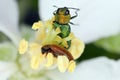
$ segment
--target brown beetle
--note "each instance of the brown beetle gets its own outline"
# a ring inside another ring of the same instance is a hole
[[[74,59],[70,52],[68,51],[64,48],[57,45],[51,44],[47,44],[49,45],[45,45],[41,48],[42,54],[49,53],[50,52],[51,53],[56,57],[58,57],[60,55],[64,55],[68,57],[69,61],[74,60]]]

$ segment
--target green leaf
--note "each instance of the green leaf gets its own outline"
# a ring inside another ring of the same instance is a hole
[[[16,59],[17,53],[17,49],[12,43],[8,42],[3,42],[5,43],[0,43],[0,60],[5,61],[14,61]]]
[[[105,38],[99,40],[94,43],[99,47],[101,47],[106,50],[113,53],[120,54],[120,34],[119,34]]]
[[[120,59],[120,55],[119,54],[115,54],[111,52],[106,51],[106,50],[101,47],[97,47],[94,43],[90,43],[85,45],[85,49],[81,56],[78,58],[77,62],[79,62],[85,60],[89,60],[89,59],[98,57],[103,56],[113,59],[118,60],[116,59]]]

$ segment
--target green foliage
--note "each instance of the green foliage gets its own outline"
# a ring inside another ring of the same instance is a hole
[[[120,58],[120,55],[119,54],[115,54],[111,52],[109,52],[102,48],[98,47],[93,43],[89,43],[91,44],[86,44],[85,49],[82,55],[81,54],[81,58],[80,56],[78,60],[77,59],[78,62],[81,61],[88,59],[95,58],[96,57],[105,56],[109,58],[114,59],[116,60]]]
[[[105,38],[103,38],[93,43],[87,44],[86,45],[84,52],[80,58],[77,60],[80,61],[92,58],[101,56],[105,56],[109,58],[116,59],[120,59],[120,34],[119,34]]]
[[[120,34],[112,36],[105,38],[103,38],[99,40],[96,42],[94,43],[99,47],[101,47],[106,50],[112,53],[119,54],[120,54]]]
[[[109,58],[116,59],[120,59],[120,34],[112,36],[105,38],[103,38],[93,43],[87,44],[86,44],[84,52],[78,60],[78,62],[84,60],[93,58],[103,56],[105,56]]]

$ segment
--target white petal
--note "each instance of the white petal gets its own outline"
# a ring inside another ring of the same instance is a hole
[[[59,7],[62,7],[66,6],[71,7],[75,7],[80,8],[78,15],[79,16],[72,21],[73,23],[77,23],[80,25],[78,26],[72,26],[72,31],[74,31],[75,35],[80,38],[84,40],[86,43],[94,41],[102,37],[105,37],[116,34],[117,33],[120,31],[120,25],[119,20],[120,22],[120,15],[119,17],[120,11],[120,4],[119,6],[120,0],[91,0],[93,1],[87,0],[40,0],[39,3],[39,12],[40,16],[43,20],[51,18],[53,15],[52,13],[57,9],[52,6],[55,5]],[[73,12],[74,14],[74,11],[70,11]]]
[[[120,66],[118,66],[118,62],[113,60],[107,59],[109,58],[101,57],[103,58],[98,58],[89,60],[84,62],[77,66],[77,69],[76,69],[74,74],[70,75],[74,77],[71,77],[76,80],[80,79],[85,80],[116,80],[120,79],[120,77],[116,74],[119,74],[120,72],[119,68]]]
[[[84,61],[78,65],[77,66],[77,67],[73,74],[68,73],[62,74],[61,74],[57,72],[53,72],[52,71],[51,76],[54,75],[53,78],[53,80],[55,80],[55,78],[58,80],[120,80],[120,75],[119,77],[120,71],[119,66],[120,68],[120,60],[118,61],[114,61],[116,60],[109,59],[105,57],[100,57],[98,58],[93,59],[85,61]],[[62,78],[64,79],[61,79]]]
[[[0,3],[0,31],[1,31],[9,37],[10,37],[13,42],[15,42],[15,44],[19,43],[16,41],[18,41],[20,37],[18,27],[18,8],[17,4],[15,0],[1,0]]]
[[[16,70],[16,65],[14,63],[10,62],[4,62],[0,61],[0,80],[8,80],[8,79]]]

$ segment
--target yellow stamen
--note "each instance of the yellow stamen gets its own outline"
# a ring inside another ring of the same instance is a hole
[[[62,39],[62,41],[61,45],[64,47],[68,48],[68,45],[66,40],[64,39]]]
[[[35,52],[39,53],[37,52],[41,50],[41,46],[39,44],[35,43],[30,43],[30,45],[29,52],[32,53],[37,53]]]
[[[71,60],[73,61],[70,61],[68,68],[68,70],[69,72],[73,72],[76,66],[76,65],[75,61]]]
[[[58,45],[60,43],[61,43],[60,46],[65,47],[66,47],[67,49],[68,45],[66,40],[61,38],[61,37],[57,35],[54,40],[53,42]]]
[[[61,37],[57,35],[54,40],[55,41],[53,42],[58,44],[62,42],[62,38]]]
[[[55,31],[58,35],[61,31],[59,27],[55,30]]]
[[[53,24],[53,22],[55,19],[55,17],[52,17],[52,18],[46,21],[45,22],[45,26],[49,26],[48,27]]]
[[[39,44],[35,43],[30,43],[30,49],[36,49],[37,48],[38,49],[39,48]]]
[[[34,69],[38,69],[39,67],[43,62],[45,58],[46,57],[42,54],[36,53],[38,54],[34,54],[32,57],[31,61],[30,65],[31,63],[31,68]]]
[[[68,67],[69,61],[67,57],[65,56],[58,56],[57,61],[58,68],[60,72],[64,73]]]
[[[42,26],[43,26],[43,25],[42,21],[37,21],[39,22],[35,22],[32,27],[33,30],[37,30],[38,29]]]
[[[75,60],[76,59],[79,57],[80,57],[80,56],[83,52],[85,46],[83,42],[76,38],[74,38],[73,40],[72,38],[71,46],[69,50],[70,53],[71,51],[71,53]]]
[[[22,54],[23,54],[27,51],[28,47],[28,42],[24,39],[23,38],[20,42],[19,47],[19,53]]]
[[[53,44],[54,42],[54,40],[59,32],[59,28],[57,28],[57,31],[55,31],[53,30],[48,33],[47,34],[41,43],[42,45],[49,44]]]
[[[52,66],[54,58],[54,57],[52,53],[48,53],[46,59],[47,57],[47,62],[45,66],[48,67]]]
[[[71,40],[75,37],[73,33],[71,32],[68,37],[64,38],[66,41],[67,41]]]
[[[35,39],[35,41],[39,42],[43,40],[44,40],[44,39],[46,36],[47,35],[45,27],[41,27],[37,32]]]

